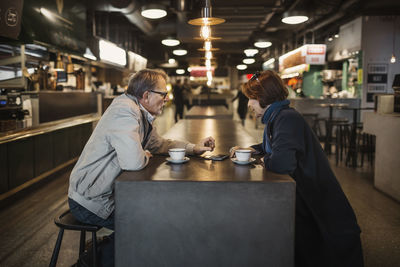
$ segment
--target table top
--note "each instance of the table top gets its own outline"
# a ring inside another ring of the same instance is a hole
[[[190,119],[205,119],[209,118],[220,119],[227,119],[232,118],[233,115],[231,111],[230,111],[224,106],[194,106],[186,113],[185,118]]]
[[[325,107],[340,108],[345,108],[349,106],[349,104],[339,103],[323,103],[319,104],[316,104],[316,106],[321,107]]]
[[[147,167],[142,170],[130,172],[125,171],[117,178],[118,182],[135,181],[167,181],[222,182],[293,182],[290,176],[276,174],[268,171],[261,165],[258,159],[255,164],[243,165],[237,165],[228,158],[222,161],[211,161],[198,156],[189,156],[190,160],[182,164],[171,164],[166,161],[167,156],[155,155],[150,161]],[[248,146],[256,143],[256,140],[248,134],[240,124],[231,120],[222,120],[205,119],[201,120],[181,120],[163,136],[166,138],[171,138],[179,140],[187,140],[196,143],[206,136],[213,136],[216,141],[216,149],[213,153],[208,152],[203,155],[212,154],[229,154],[229,148],[236,145],[243,146]]]

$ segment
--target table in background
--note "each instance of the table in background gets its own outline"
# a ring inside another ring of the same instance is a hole
[[[358,119],[359,117],[358,111],[363,110],[374,110],[374,108],[370,108],[366,107],[366,108],[357,107],[353,108],[349,107],[342,107],[339,109],[346,110],[352,110],[353,112],[353,122],[352,124],[350,138],[349,147],[346,158],[346,166],[350,165],[351,167],[356,168],[357,166],[357,143],[356,145],[357,139],[357,129],[359,121]]]
[[[164,156],[155,156],[144,170],[133,172],[124,172],[117,178],[115,190],[116,194],[115,222],[116,226],[116,266],[271,266],[294,266],[294,225],[295,203],[295,183],[289,176],[275,174],[267,171],[260,165],[235,165],[231,160],[215,161],[206,160],[200,157],[191,157],[189,162],[179,165],[166,163]],[[239,124],[229,120],[202,119],[204,120],[181,120],[163,137],[188,140],[195,142],[206,136],[212,135],[216,139],[217,147],[215,153],[228,153],[229,148],[234,145],[249,145],[256,142]]]
[[[233,115],[232,111],[230,111],[224,106],[193,106],[185,115],[185,119],[211,119],[209,118],[218,119],[232,119]]]
[[[321,104],[317,104],[316,106],[320,107],[324,107],[324,108],[328,107],[329,109],[329,115],[328,120],[326,124],[326,134],[324,146],[324,151],[328,154],[332,153],[331,152],[332,131],[333,113],[333,108],[344,108],[349,106],[348,104],[338,103],[325,103]]]

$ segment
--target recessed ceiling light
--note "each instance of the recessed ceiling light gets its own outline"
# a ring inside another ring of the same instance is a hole
[[[289,24],[299,24],[304,22],[308,20],[309,19],[308,16],[304,15],[305,14],[297,11],[291,11],[289,12],[285,12],[281,21],[284,23]]]
[[[247,65],[241,64],[240,64],[235,67],[239,70],[243,70],[247,69]]]
[[[251,57],[253,56],[259,52],[259,50],[254,48],[249,48],[251,49],[245,49],[244,52],[245,53],[247,57]]]
[[[182,56],[187,54],[187,50],[183,49],[175,49],[177,50],[173,50],[173,54],[178,56]]]
[[[256,61],[255,60],[254,58],[245,58],[247,59],[243,59],[243,63],[248,64],[252,64]]]
[[[180,74],[180,75],[185,73],[185,70],[183,69],[177,69],[176,72],[176,74]]]
[[[167,39],[163,39],[161,42],[163,45],[168,46],[176,46],[180,44],[180,41],[176,39],[172,38],[165,38]]]
[[[272,44],[271,42],[267,41],[258,41],[254,43],[254,47],[255,46],[259,48],[267,48],[271,46]]]
[[[161,5],[152,4],[150,5],[146,5],[142,7],[141,15],[144,17],[151,19],[158,19],[166,16],[167,14],[166,10],[164,9],[166,8]]]

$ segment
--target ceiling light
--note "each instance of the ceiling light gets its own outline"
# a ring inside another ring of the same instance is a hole
[[[192,25],[198,26],[205,25],[215,25],[220,24],[225,22],[225,20],[220,18],[212,17],[211,2],[210,0],[206,0],[205,2],[205,6],[201,9],[201,17],[196,19],[189,20],[188,23]]]
[[[333,39],[334,38],[330,37],[328,39],[329,42],[333,41]]]
[[[305,16],[304,13],[299,12],[295,11],[291,11],[289,12],[285,12],[281,21],[284,23],[289,24],[299,24],[304,22],[308,20],[309,19],[308,16]]]
[[[335,34],[334,36],[335,38],[339,38],[339,34]]]
[[[82,55],[86,58],[93,60],[97,60],[97,59],[94,55],[90,49],[90,48],[87,47],[84,55]]]
[[[263,63],[263,69],[272,68],[274,68],[273,63],[275,62],[275,58],[271,58],[269,59]]]
[[[393,53],[392,56],[390,60],[391,63],[395,63],[396,61],[395,55]]]
[[[245,58],[247,59],[243,59],[243,63],[246,64],[252,64],[256,61],[255,60],[254,58]]]
[[[211,47],[211,41],[205,41],[204,45],[204,49],[207,51],[210,51]]]
[[[254,47],[255,46],[259,48],[267,48],[271,46],[272,44],[271,42],[267,41],[258,41],[254,43]]]
[[[177,61],[173,58],[169,58],[171,59],[168,59],[168,63],[171,64],[173,64]]]
[[[240,64],[235,67],[239,70],[243,70],[247,69],[247,65],[241,64]]]
[[[148,5],[144,5],[142,8],[141,15],[144,17],[151,19],[158,19],[166,16],[167,14],[167,13],[164,6],[155,4],[152,4]]]
[[[191,72],[192,68],[190,67],[188,67],[187,70],[189,73]]]
[[[180,44],[180,41],[174,38],[168,37],[170,38],[163,39],[161,42],[163,45],[168,46],[176,46]]]
[[[178,56],[182,56],[187,54],[187,50],[183,49],[175,49],[177,50],[173,50],[173,54]]]
[[[251,48],[249,49],[245,49],[244,52],[245,53],[247,57],[252,57],[260,51],[257,49]]]
[[[204,39],[208,39],[211,35],[211,30],[209,26],[208,25],[204,25],[203,27],[202,25],[200,32],[200,36]]]
[[[177,72],[175,73],[180,75],[185,73],[185,70],[183,69],[178,69],[175,71]]]

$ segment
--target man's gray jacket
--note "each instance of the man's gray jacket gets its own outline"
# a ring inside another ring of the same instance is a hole
[[[140,105],[135,97],[124,95],[116,97],[101,118],[83,150],[78,161],[71,173],[68,196],[79,204],[105,220],[114,211],[114,183],[116,178],[123,170],[132,171],[143,169],[148,164],[149,160],[144,151],[148,150],[153,154],[167,153],[169,148],[177,147],[186,149],[187,154],[192,154],[195,145],[187,142],[168,140],[163,138],[158,135],[155,128],[150,131],[144,148],[141,146],[145,136],[146,127],[151,120],[151,115]]]

